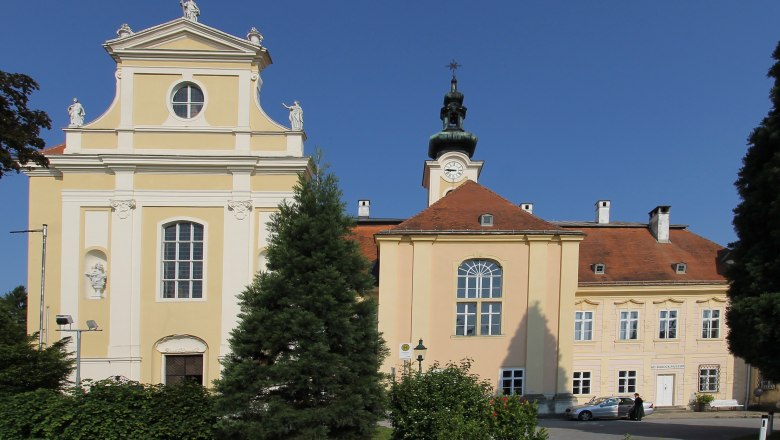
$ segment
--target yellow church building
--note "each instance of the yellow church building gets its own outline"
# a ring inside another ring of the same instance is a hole
[[[43,327],[46,340],[61,338],[55,315],[70,315],[78,329],[92,319],[101,331],[82,335],[81,377],[99,379],[119,376],[148,383],[172,383],[186,378],[208,385],[220,375],[219,359],[229,353],[228,339],[239,312],[237,296],[265,264],[266,226],[280,202],[290,197],[298,175],[310,173],[309,158],[304,155],[303,115],[299,103],[290,104],[290,128],[270,119],[260,106],[261,72],[273,62],[254,27],[244,39],[199,23],[197,10],[180,18],[136,32],[124,24],[103,46],[116,63],[116,95],[110,107],[94,121],[84,122],[82,104],[74,102],[64,144],[46,150],[51,167],[30,170],[30,226],[49,225]],[[363,253],[373,262],[378,281],[379,327],[391,351],[382,369],[389,374],[410,366],[410,348],[422,340],[428,348],[423,365],[473,358],[473,371],[493,383],[498,392],[520,394],[539,400],[541,412],[561,412],[567,405],[596,396],[640,393],[658,406],[684,406],[699,391],[743,403],[756,378],[743,363],[728,352],[725,337],[726,281],[722,274],[725,250],[670,220],[670,206],[653,208],[646,224],[611,221],[609,200],[597,201],[593,221],[549,222],[534,215],[532,203],[512,203],[477,183],[484,163],[473,158],[478,138],[464,129],[464,99],[454,75],[440,115],[444,128],[430,139],[423,180],[430,206],[407,220],[372,219],[368,201],[361,201],[355,236]],[[41,260],[36,252],[28,253],[28,292],[40,290]],[[32,300],[27,322],[31,331],[39,329],[39,313]],[[29,249],[40,249],[40,236],[30,236]]]

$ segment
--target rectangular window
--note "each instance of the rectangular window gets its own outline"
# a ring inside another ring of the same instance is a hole
[[[203,385],[203,354],[195,355],[165,355],[165,383],[168,385],[183,381],[191,381],[198,384]]]
[[[501,374],[499,387],[503,395],[512,395],[516,394],[521,395],[523,394],[524,369],[501,369]]]
[[[591,394],[591,372],[573,372],[573,394],[578,395]]]
[[[766,391],[767,390],[774,390],[776,389],[776,385],[773,381],[764,379],[762,375],[759,375],[758,380],[759,386],[762,390]]]
[[[720,338],[720,310],[716,309],[706,309],[702,311],[702,338],[707,339]]]
[[[481,305],[480,330],[480,335],[499,335],[501,330],[501,308],[502,304],[498,302],[482,302]]]
[[[638,311],[620,311],[620,321],[619,340],[634,340],[638,339]]]
[[[456,335],[463,336],[471,336],[475,335],[476,325],[476,303],[457,303],[456,330]]]
[[[719,392],[719,365],[699,365],[699,392]]]
[[[659,339],[677,339],[677,310],[661,310],[659,314]]]
[[[634,370],[619,370],[618,385],[618,393],[621,394],[636,393],[636,380],[637,372]]]
[[[204,232],[203,225],[190,222],[179,222],[163,227],[162,254],[162,264],[161,297],[168,299],[203,299]]]
[[[592,340],[593,322],[593,311],[575,311],[575,340],[577,341]]]

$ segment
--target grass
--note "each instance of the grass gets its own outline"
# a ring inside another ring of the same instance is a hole
[[[378,427],[376,432],[372,438],[371,440],[387,440],[391,439],[392,430],[391,428],[383,427]]]

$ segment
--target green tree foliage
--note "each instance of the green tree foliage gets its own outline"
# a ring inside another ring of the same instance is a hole
[[[37,349],[37,335],[26,335],[26,321],[27,295],[24,286],[19,286],[0,299],[0,395],[27,392],[41,388],[53,390],[63,389],[68,383],[67,379],[74,366],[66,348],[70,338],[65,338],[42,350]]]
[[[378,370],[386,350],[377,329],[377,305],[367,294],[374,284],[366,262],[349,236],[354,223],[345,213],[336,178],[315,164],[312,177],[301,176],[294,190],[294,202],[280,205],[269,226],[270,236],[267,252],[268,271],[260,273],[240,296],[241,309],[239,326],[232,332],[230,342],[232,354],[225,359],[222,379],[215,383],[219,393],[218,406],[224,416],[220,424],[221,436],[232,439],[369,439],[383,411],[384,396],[381,375]]]
[[[0,397],[0,438],[11,440],[33,438],[94,439],[140,439],[179,440],[183,439],[204,440],[213,438],[213,427],[216,420],[212,399],[202,386],[188,382],[168,386],[162,385],[144,385],[137,382],[119,382],[108,380],[88,384],[84,390],[72,389],[67,394],[42,389],[32,392]]]
[[[780,339],[780,42],[772,55],[776,61],[767,75],[775,80],[770,95],[773,108],[749,137],[749,145],[736,185],[742,201],[735,209],[733,222],[738,239],[731,247],[730,259],[734,262],[727,270],[730,304],[726,314],[729,327],[728,341],[731,352],[759,368],[766,379],[780,382],[780,347],[777,343]]]
[[[38,90],[39,86],[32,78],[23,74],[0,71],[0,179],[7,171],[14,171],[19,172],[23,166],[30,162],[43,166],[48,166],[48,159],[38,150],[44,148],[46,142],[39,136],[42,128],[51,129],[51,121],[45,112],[38,110],[31,110],[27,108],[29,97],[33,91]]]
[[[416,440],[542,440],[547,438],[546,430],[537,427],[537,408],[535,404],[521,400],[519,396],[495,396],[490,384],[469,372],[472,362],[465,360],[458,365],[450,363],[443,367],[436,362],[424,373],[404,373],[400,382],[393,384],[390,395],[390,406],[394,440]]]

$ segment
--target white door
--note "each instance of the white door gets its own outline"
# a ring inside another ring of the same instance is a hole
[[[657,380],[656,401],[654,402],[655,406],[673,406],[674,375],[658,375]]]

